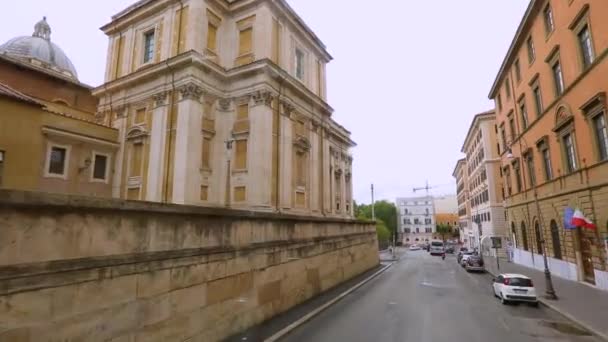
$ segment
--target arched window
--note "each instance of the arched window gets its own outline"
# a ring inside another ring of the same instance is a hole
[[[535,232],[536,244],[537,253],[539,254],[543,254],[542,241],[541,231],[539,222],[537,221],[536,220],[534,228]]]
[[[511,235],[513,243],[513,247],[516,248],[518,247],[517,236],[516,231],[516,227],[514,222],[511,222]]]
[[[555,258],[560,259],[562,259],[562,255],[560,237],[559,229],[557,224],[555,220],[551,220],[550,225],[552,241],[553,253]]]
[[[529,250],[528,245],[527,235],[526,226],[524,222],[522,220],[521,224],[522,240],[524,250],[527,251]]]

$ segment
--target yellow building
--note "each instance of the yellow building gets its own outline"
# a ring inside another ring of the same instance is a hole
[[[34,35],[14,38],[0,46],[0,188],[79,194],[110,197],[112,164],[118,145],[118,131],[93,122],[97,100],[91,95],[90,88],[78,81],[75,68],[59,47],[51,42],[49,24],[44,19],[36,25]]]
[[[112,21],[101,28],[109,38],[108,63],[106,70],[106,83],[93,91],[99,98],[99,122],[110,125],[119,131],[120,147],[115,165],[113,196],[127,199],[209,206],[229,206],[264,211],[276,211],[307,215],[351,217],[353,213],[350,147],[355,146],[348,131],[332,119],[333,110],[326,101],[325,65],[332,59],[319,39],[285,1],[253,0],[186,0],[178,2],[166,0],[138,2],[112,17]]]

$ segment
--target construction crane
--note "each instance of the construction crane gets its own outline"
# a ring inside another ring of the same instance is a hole
[[[432,189],[437,188],[437,186],[429,186],[428,180],[427,179],[425,187],[415,187],[413,188],[413,192],[416,193],[416,191],[425,190],[426,190],[426,194],[428,197],[429,193],[429,190]]]

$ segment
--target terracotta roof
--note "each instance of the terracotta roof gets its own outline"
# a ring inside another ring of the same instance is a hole
[[[18,91],[5,84],[0,82],[0,95],[8,97],[24,102],[26,102],[34,104],[41,105],[41,103],[40,103],[33,98]]]

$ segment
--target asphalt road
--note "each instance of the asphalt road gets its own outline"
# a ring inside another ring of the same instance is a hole
[[[425,251],[407,251],[400,261],[376,278],[288,335],[281,341],[350,342],[444,342],[477,342],[574,341],[600,341],[594,337],[576,329],[562,316],[544,307],[534,308],[524,304],[503,306],[491,293],[491,275],[465,272],[457,263],[454,256],[448,256],[445,261],[438,257],[432,257]]]

